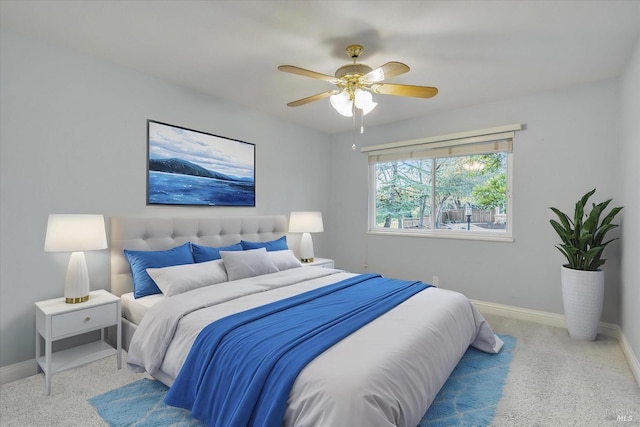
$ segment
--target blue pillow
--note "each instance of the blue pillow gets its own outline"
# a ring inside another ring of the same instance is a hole
[[[288,248],[286,237],[286,235],[276,240],[265,242],[253,242],[241,240],[241,244],[244,250],[257,249],[265,247],[267,251],[272,251],[287,250]]]
[[[124,253],[131,267],[134,287],[134,298],[138,298],[149,295],[161,293],[160,290],[146,271],[147,268],[158,268],[186,264],[193,264],[194,260],[191,252],[189,242],[182,245],[165,251],[140,251],[124,250]]]
[[[239,243],[224,247],[215,247],[203,246],[191,243],[191,248],[193,255],[193,257],[196,263],[205,262],[214,260],[221,259],[220,251],[242,251],[243,249],[242,245]]]

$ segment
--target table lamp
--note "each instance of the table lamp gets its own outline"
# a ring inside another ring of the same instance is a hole
[[[323,224],[321,212],[306,212],[296,211],[290,213],[289,232],[296,233],[303,233],[301,238],[300,247],[300,257],[302,262],[307,263],[313,262],[314,258],[313,242],[310,233],[323,232]]]
[[[66,275],[64,296],[66,303],[80,303],[88,300],[90,288],[89,278],[84,251],[106,249],[107,245],[104,217],[100,215],[50,214],[48,220],[44,248],[45,252],[71,252],[70,258]]]

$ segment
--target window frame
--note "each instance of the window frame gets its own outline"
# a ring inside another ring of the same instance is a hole
[[[522,129],[523,125],[516,124],[500,127],[418,139],[371,146],[362,147],[361,152],[369,154],[369,167],[368,171],[369,183],[368,226],[367,234],[401,236],[491,241],[513,242],[513,152],[509,144],[509,151],[499,150],[499,152],[506,152],[506,194],[507,226],[504,232],[476,231],[460,231],[430,228],[426,229],[386,229],[376,226],[376,193],[377,189],[376,164],[414,158],[412,153],[426,152],[451,147],[470,146],[474,144],[510,139],[512,144],[515,131]],[[457,157],[459,153],[449,155],[438,155],[430,158]],[[435,185],[432,190],[431,205],[436,189]],[[465,155],[474,155],[470,153]]]

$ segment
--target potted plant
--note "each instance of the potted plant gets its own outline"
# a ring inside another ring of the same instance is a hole
[[[586,340],[595,340],[601,316],[604,296],[604,271],[599,268],[604,265],[606,260],[602,258],[603,251],[609,243],[617,239],[604,240],[607,233],[619,225],[611,223],[615,216],[621,211],[623,207],[614,207],[601,221],[601,217],[611,201],[610,199],[598,204],[593,203],[589,212],[585,211],[588,199],[597,191],[593,189],[582,197],[575,205],[573,219],[556,208],[549,208],[557,215],[559,222],[553,219],[549,221],[563,242],[556,246],[566,258],[568,262],[562,266],[561,275],[563,304],[569,335],[574,338]]]

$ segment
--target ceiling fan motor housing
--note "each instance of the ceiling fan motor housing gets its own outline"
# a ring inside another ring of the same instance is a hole
[[[336,70],[335,75],[336,78],[340,78],[359,77],[368,73],[373,70],[370,66],[363,64],[359,64],[348,64],[341,67]]]

